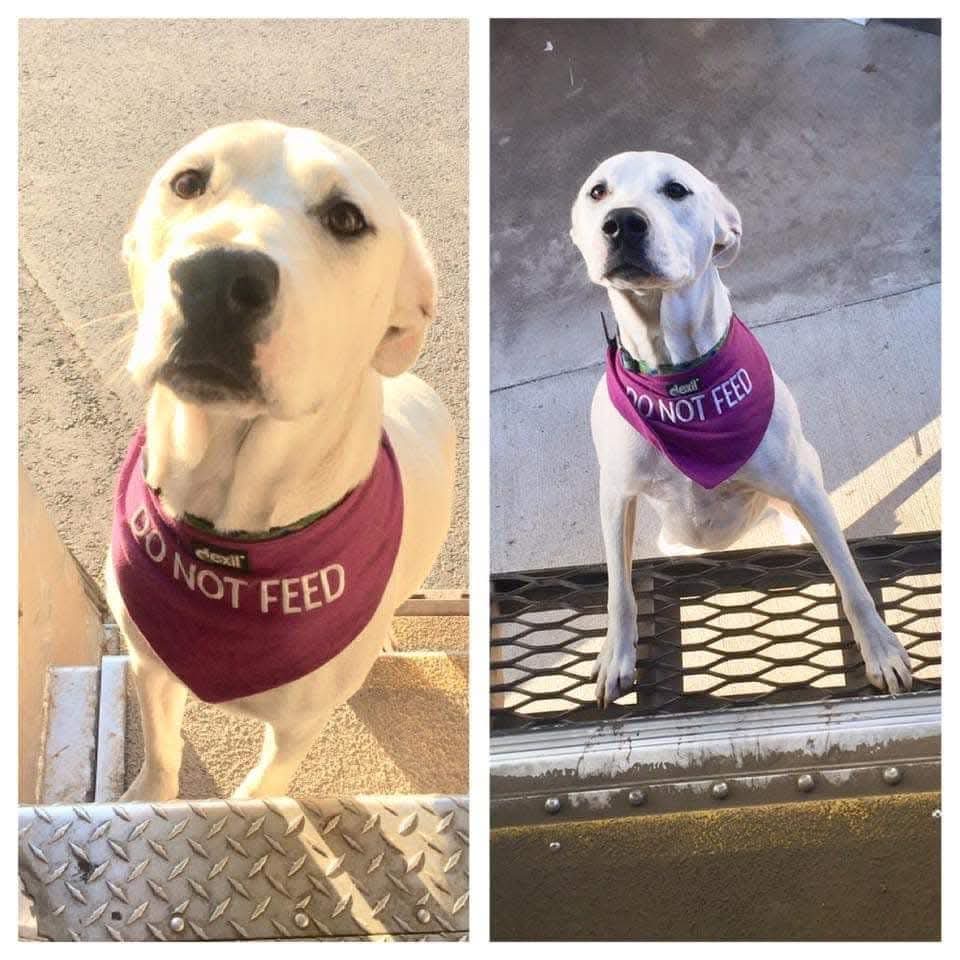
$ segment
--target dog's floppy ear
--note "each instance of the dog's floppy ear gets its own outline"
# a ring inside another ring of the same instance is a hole
[[[437,287],[433,264],[415,220],[403,214],[406,249],[397,284],[389,326],[374,355],[373,367],[384,376],[396,376],[410,368],[419,356],[426,330],[436,312]]]
[[[739,252],[742,234],[742,223],[739,211],[723,194],[714,183],[715,222],[712,261],[717,268],[726,267],[733,263]]]

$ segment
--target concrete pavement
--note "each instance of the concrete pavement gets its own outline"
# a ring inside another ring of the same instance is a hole
[[[603,367],[599,311],[609,309],[604,293],[592,285],[568,236],[570,206],[577,189],[596,162],[625,149],[657,149],[680,154],[718,182],[743,213],[744,241],[740,258],[724,275],[739,315],[753,327],[799,403],[807,433],[822,455],[828,489],[850,537],[939,527],[939,38],[877,21],[862,27],[842,21],[646,21],[499,21],[492,26],[491,451],[492,568],[497,571],[601,561],[594,456],[589,434],[589,399]],[[636,556],[656,556],[655,526],[639,512]],[[782,541],[780,526],[769,522],[751,533],[741,547]]]

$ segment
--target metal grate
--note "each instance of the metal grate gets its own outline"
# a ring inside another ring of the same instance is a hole
[[[633,584],[638,603],[638,673],[634,689],[602,713],[596,708],[590,672],[606,632],[606,568],[601,565],[498,575],[492,577],[491,710],[494,730],[760,704],[868,695],[877,692],[869,685],[831,576],[812,545],[735,551],[689,557],[638,561],[633,568]],[[885,621],[903,642],[911,657],[915,691],[940,687],[940,532],[860,539],[849,543],[863,577]]]

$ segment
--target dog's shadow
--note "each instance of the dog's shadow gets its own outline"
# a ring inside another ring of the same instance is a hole
[[[189,741],[185,741],[184,746],[182,769],[182,780],[188,789],[181,788],[181,797],[193,799],[209,798],[218,796],[219,786],[216,779],[207,767],[193,744]]]
[[[467,696],[455,693],[455,673],[462,676],[463,668],[457,658],[438,656],[434,667],[428,668],[409,660],[404,684],[379,684],[361,688],[348,703],[357,719],[407,782],[407,789],[414,793],[466,793],[468,777],[468,741]],[[410,673],[418,684],[413,698]]]
[[[298,770],[290,789],[291,796],[414,793],[466,793],[468,780],[467,697],[459,658],[440,654],[425,657],[381,656],[361,689],[331,717]]]

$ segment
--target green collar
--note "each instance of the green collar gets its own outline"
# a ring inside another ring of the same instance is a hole
[[[206,519],[187,513],[183,514],[183,521],[203,532],[233,540],[252,542],[263,541],[278,538],[302,530],[328,514],[340,504],[342,500],[330,508],[312,513],[288,525],[272,527],[265,531],[259,532],[241,531],[221,531]]]
[[[265,531],[258,532],[242,531],[223,531],[204,518],[188,513],[183,514],[182,520],[199,531],[224,538],[250,542],[264,541],[281,537],[304,529],[337,508],[349,495],[349,491],[341,500],[326,509],[312,513],[288,525],[272,527]],[[147,471],[147,453],[144,447],[141,466],[145,483]],[[151,488],[159,499],[162,493],[159,488]]]
[[[722,348],[728,339],[732,326],[731,322],[720,340],[704,354],[690,361],[677,364],[665,364],[658,367],[651,367],[642,361],[633,357],[623,346],[617,329],[616,340],[619,350],[621,361],[625,369],[631,372],[639,372],[649,375],[663,376],[685,372],[705,362]]]

